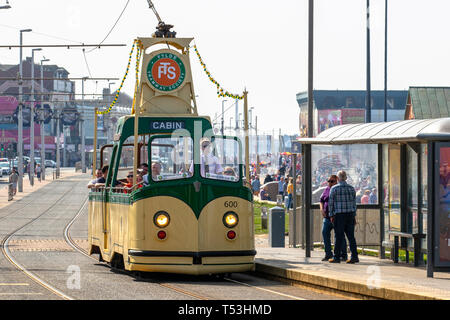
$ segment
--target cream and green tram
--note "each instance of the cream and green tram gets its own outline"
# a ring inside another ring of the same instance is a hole
[[[134,115],[119,118],[113,145],[103,147],[101,153],[102,165],[109,164],[109,169],[105,185],[94,188],[89,194],[89,254],[99,254],[101,259],[115,267],[133,271],[193,274],[207,274],[253,271],[255,257],[252,193],[243,181],[242,147],[238,138],[226,136],[214,136],[209,118],[196,116],[174,116],[160,117],[142,116],[138,118],[138,143],[134,144]],[[133,168],[134,154],[139,158],[139,164],[148,163],[148,175],[130,188],[122,187]],[[205,146],[204,141],[209,141],[208,154],[205,155]],[[134,145],[139,149],[135,153]]]

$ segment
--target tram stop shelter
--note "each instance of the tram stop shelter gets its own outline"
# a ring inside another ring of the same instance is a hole
[[[388,122],[341,125],[325,130],[316,137],[297,139],[302,145],[302,179],[303,183],[302,194],[303,202],[302,211],[307,248],[321,236],[317,225],[321,226],[322,218],[319,208],[318,200],[330,175],[342,170],[347,171],[348,183],[354,186],[357,193],[357,223],[355,229],[355,235],[358,246],[378,249],[380,259],[385,259],[385,249],[390,248],[392,260],[398,263],[398,248],[404,249],[408,263],[410,254],[414,252],[414,266],[423,265],[426,257],[427,277],[433,277],[433,272],[450,272],[450,118],[439,119],[409,120]]]

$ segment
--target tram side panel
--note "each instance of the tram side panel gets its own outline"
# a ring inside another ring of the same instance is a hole
[[[102,208],[103,204],[100,199],[101,195],[96,192],[91,192],[89,201],[88,222],[88,227],[89,249],[89,254],[100,253],[100,249],[102,246],[103,222],[102,213]]]

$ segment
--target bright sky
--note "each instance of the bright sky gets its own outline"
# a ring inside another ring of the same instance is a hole
[[[298,106],[295,93],[307,90],[307,70],[308,0],[302,0],[226,0],[153,0],[154,4],[163,21],[174,25],[178,37],[194,37],[200,53],[213,77],[228,91],[240,94],[246,87],[249,92],[249,107],[254,107],[253,115],[258,115],[258,129],[267,132],[281,128],[284,134],[298,133]],[[407,89],[411,86],[450,86],[450,42],[448,37],[450,30],[450,0],[390,0],[388,18],[388,89],[395,90]],[[128,0],[26,0],[9,0],[12,9],[0,10],[0,44],[19,44],[19,29],[33,28],[33,33],[24,33],[24,44],[98,43],[102,41],[121,13]],[[315,0],[315,20],[314,87],[318,89],[364,90],[366,86],[366,0]],[[151,36],[158,21],[145,0],[130,0],[128,7],[105,43],[124,43],[127,47],[105,48],[86,54],[92,77],[123,77],[133,38]],[[384,89],[384,0],[371,0],[371,43],[372,89]],[[222,100],[217,97],[215,87],[203,72],[193,50],[191,60],[199,113],[213,117],[221,112]],[[70,77],[81,77],[89,75],[82,51],[74,49],[46,49],[36,53],[36,62],[44,57],[51,59],[50,63],[65,67],[70,73]],[[0,49],[0,63],[10,64],[19,63],[19,49]],[[122,90],[131,95],[134,87],[134,65]],[[107,82],[99,83],[97,89],[95,83],[85,85],[85,93],[100,93]],[[225,123],[229,124],[229,117],[235,117],[234,106],[225,115]],[[25,49],[24,56],[31,56],[31,49]],[[234,102],[229,99],[225,104],[226,108]],[[110,87],[116,90],[120,80]],[[77,93],[81,92],[81,84],[77,83]],[[0,6],[5,4],[7,0],[0,0]],[[242,101],[239,107],[243,110]]]

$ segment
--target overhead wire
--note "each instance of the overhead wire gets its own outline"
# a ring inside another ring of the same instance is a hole
[[[230,105],[227,109],[224,110],[223,114],[224,114],[232,107],[236,104],[236,100],[234,103]],[[221,117],[222,116],[217,116],[213,121],[213,122]]]
[[[130,1],[131,0],[127,0],[127,4],[126,2],[125,6],[114,24],[105,37],[99,44],[101,44],[107,39],[114,29],[125,11]],[[88,53],[89,53],[99,48],[97,47],[96,47],[87,52]]]

